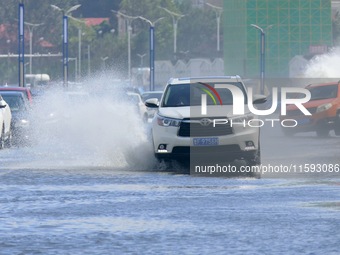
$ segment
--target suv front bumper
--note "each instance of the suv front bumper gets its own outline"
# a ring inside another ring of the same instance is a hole
[[[220,136],[213,136],[218,139],[218,145],[210,146],[194,146],[194,137],[186,137],[178,136],[179,127],[171,127],[153,126],[153,139],[155,156],[160,159],[176,159],[192,157],[208,157],[212,159],[218,158],[222,158],[226,160],[245,159],[252,159],[259,148],[259,128],[241,127],[237,127],[233,128],[233,133],[231,134]]]

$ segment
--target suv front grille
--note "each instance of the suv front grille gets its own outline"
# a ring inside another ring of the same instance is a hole
[[[214,128],[212,120],[209,124],[203,125],[201,124],[201,120],[204,119],[219,119],[217,118],[187,118],[182,121],[178,132],[178,136],[185,137],[203,137],[216,136],[229,135],[233,133],[232,126],[231,128],[230,123],[216,125]],[[224,120],[227,118],[223,118]]]

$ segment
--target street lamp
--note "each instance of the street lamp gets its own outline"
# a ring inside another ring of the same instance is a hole
[[[87,73],[89,78],[91,74],[91,46],[89,43],[88,47],[87,51],[88,49],[88,70]]]
[[[155,57],[154,54],[154,27],[157,22],[165,18],[163,17],[159,18],[155,21],[153,22],[141,16],[139,16],[140,19],[148,23],[149,23],[150,27],[150,91],[152,91],[155,89],[154,80]]]
[[[255,24],[252,24],[250,25],[260,31],[261,38],[260,53],[260,72],[261,84],[260,88],[261,94],[264,94],[264,89],[265,71],[265,32],[263,28]],[[271,25],[266,28],[268,29],[270,28],[274,25]]]
[[[75,63],[75,82],[79,81],[78,80],[77,69],[77,58],[69,58],[69,61],[74,61]]]
[[[106,68],[106,61],[108,58],[108,56],[104,57],[101,57],[102,63],[102,68],[104,72]]]
[[[213,5],[209,3],[205,3],[212,8],[213,8],[214,11],[216,15],[217,27],[217,51],[220,51],[220,22],[223,10],[223,8]]]
[[[160,8],[167,12],[167,13],[171,15],[173,21],[174,37],[174,54],[176,54],[177,50],[177,31],[178,23],[179,19],[180,19],[186,15],[184,15],[178,14],[171,11],[163,7],[158,7]]]
[[[84,35],[84,33],[82,33],[82,29],[80,25],[78,28],[78,56],[79,64],[77,69],[78,73],[78,76],[80,79],[81,75],[81,59],[82,39],[82,35]],[[75,18],[69,15],[68,14],[68,18],[70,18],[74,21],[84,24],[85,24],[85,21]]]
[[[82,30],[80,27],[78,30],[78,56],[79,64],[78,69],[79,67],[78,76],[80,79],[81,77],[81,51],[82,35]]]
[[[43,24],[44,23],[35,24],[27,22],[24,22],[24,24],[28,27],[29,31],[30,41],[29,40],[30,44],[30,56],[29,60],[30,72],[28,73],[32,74],[32,46],[33,32],[34,28],[39,26]]]
[[[143,58],[147,55],[145,54],[137,54],[138,57],[140,57],[140,67],[143,67]]]
[[[132,21],[138,18],[137,16],[130,16],[123,13],[119,11],[116,11],[112,10],[112,12],[116,13],[117,16],[122,16],[125,20],[126,18],[127,23],[128,39],[128,75],[129,85],[131,85],[131,35],[132,29],[131,25]]]
[[[19,86],[22,87],[24,86],[24,5],[23,0],[21,0],[19,4],[18,13],[19,18],[18,21],[18,61],[19,69],[18,67],[19,72],[18,73],[19,77],[18,78],[19,82]]]
[[[82,5],[79,4],[74,6],[73,6],[66,11],[63,9],[62,9],[55,5],[51,5],[52,8],[58,11],[62,12],[63,18],[63,76],[64,86],[67,87],[68,83],[68,16],[69,18],[71,12],[77,9]]]
[[[78,69],[79,67],[78,74],[78,78],[81,78],[81,56],[82,40],[82,35],[83,35],[81,27],[79,28],[78,29],[78,56],[79,64]],[[85,23],[85,22],[79,19],[73,18],[75,17],[70,16],[71,19],[78,22]]]
[[[115,37],[114,36],[114,35],[116,31],[113,27],[110,31],[110,32],[112,36],[112,41],[114,42]],[[114,45],[115,47],[114,43],[112,44],[113,48],[112,52],[116,51],[115,50],[115,49]]]

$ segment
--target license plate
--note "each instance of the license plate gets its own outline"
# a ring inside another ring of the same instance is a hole
[[[306,125],[310,123],[310,119],[306,118],[302,118],[304,119],[300,119],[297,121],[299,125]]]
[[[193,138],[193,145],[196,146],[214,146],[219,144],[219,141],[217,137],[211,137],[207,138]]]

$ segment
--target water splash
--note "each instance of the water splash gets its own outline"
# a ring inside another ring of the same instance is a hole
[[[22,158],[20,167],[17,162],[15,167],[26,168],[53,168],[86,167],[109,167],[117,169],[149,169],[154,162],[152,151],[152,145],[148,136],[148,126],[143,122],[134,105],[127,100],[123,82],[102,76],[86,81],[80,86],[73,87],[66,91],[60,86],[39,92],[41,95],[35,98],[35,104],[31,115],[32,119],[31,124],[32,143],[30,147],[16,149],[17,156]]]
[[[328,53],[321,55],[319,55],[313,58],[308,65],[305,71],[305,77],[308,78],[339,78],[340,76],[340,71],[339,67],[340,59],[340,48],[334,48],[333,50]]]

